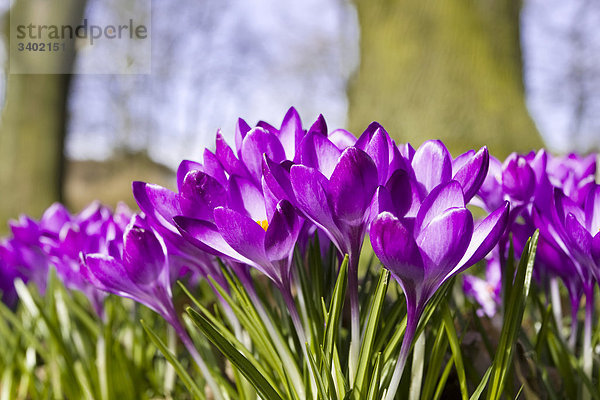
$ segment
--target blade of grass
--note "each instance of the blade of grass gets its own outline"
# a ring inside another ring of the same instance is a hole
[[[172,364],[180,378],[184,384],[195,398],[203,400],[206,399],[203,393],[196,383],[177,359],[175,355],[169,351],[167,347],[154,331],[142,320],[140,322],[152,341],[170,363]]]
[[[272,386],[258,370],[254,367],[250,361],[245,357],[229,342],[214,328],[207,319],[189,306],[186,311],[196,325],[205,335],[229,360],[249,381],[263,398],[271,400],[282,400],[281,395],[276,388]]]
[[[389,282],[390,272],[386,269],[382,269],[380,275],[369,309],[368,315],[360,349],[357,373],[354,386],[354,391],[355,395],[364,396],[368,391],[368,374],[373,358],[373,350],[384,300]]]
[[[539,234],[537,230],[532,237],[528,240],[524,248],[514,281],[508,293],[509,297],[506,301],[505,315],[497,352],[492,364],[492,373],[490,385],[487,396],[487,400],[498,400],[501,396],[504,390],[507,377],[511,366],[515,345],[522,322],[525,306],[528,297]]]

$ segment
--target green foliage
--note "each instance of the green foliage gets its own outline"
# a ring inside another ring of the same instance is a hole
[[[387,271],[375,265],[367,266],[360,290],[362,331],[359,361],[355,380],[350,379],[347,356],[350,340],[346,296],[349,260],[321,259],[319,243],[311,243],[306,259],[297,261],[294,299],[305,331],[305,337],[293,328],[289,311],[278,290],[268,281],[255,277],[253,286],[244,285],[225,265],[221,264],[225,285],[210,281],[218,296],[204,283],[197,288],[182,282],[175,288],[176,302],[187,318],[189,333],[226,399],[237,400],[279,399],[372,400],[383,398],[391,379],[406,326],[406,304],[398,286]],[[66,290],[52,273],[44,295],[34,287],[16,283],[20,301],[15,311],[0,303],[0,346],[6,350],[0,353],[0,400],[61,398],[70,399],[213,399],[206,378],[195,368],[193,356],[184,352],[165,322],[155,313],[128,300],[112,296],[106,297],[102,318],[98,317],[83,294]],[[457,288],[457,278],[447,281],[427,304],[417,329],[413,353],[404,371],[396,398],[421,399],[442,399],[451,395],[462,399],[539,398],[540,393],[549,399],[576,398],[589,391],[593,399],[599,399],[596,378],[586,376],[580,364],[580,357],[563,338],[561,322],[554,319],[550,298],[531,281],[537,241],[537,232],[527,244],[518,262],[509,262],[507,283],[503,295],[503,311],[492,320],[475,315],[474,307]],[[596,330],[592,343],[596,345],[600,338],[600,330]]]
[[[180,382],[169,387],[172,366],[156,352],[156,340],[162,342],[158,334],[147,335],[144,330],[166,333],[166,324],[154,312],[138,306],[129,300],[111,296],[106,298],[102,318],[96,315],[86,297],[80,292],[66,290],[56,278],[55,274],[51,272],[45,293],[41,295],[35,286],[16,283],[21,301],[13,311],[0,302],[0,345],[4,349],[0,354],[0,400],[25,399],[129,399],[192,398],[191,393],[202,394],[204,390],[190,391]],[[171,348],[183,369],[191,373],[190,382],[198,382],[202,379],[187,367],[190,362],[186,357],[181,357],[176,348]],[[141,316],[145,320],[144,327],[138,323]]]

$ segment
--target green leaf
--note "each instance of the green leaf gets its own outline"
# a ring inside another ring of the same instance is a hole
[[[384,300],[389,282],[390,272],[386,269],[382,269],[380,275],[376,288],[374,296],[372,297],[370,305],[361,345],[357,371],[354,388],[354,393],[360,397],[364,396],[368,390],[368,385],[369,371],[373,357],[373,350]]]
[[[442,301],[440,304],[442,308],[442,314],[445,330],[446,330],[456,369],[459,380],[462,398],[464,400],[468,400],[468,392],[466,380],[466,376],[460,346],[460,342],[457,335],[450,309],[446,301]]]
[[[476,389],[473,393],[469,400],[478,400],[483,392],[489,380],[492,371],[492,367],[490,366],[485,373]]]
[[[375,360],[375,365],[371,379],[371,382],[369,386],[369,392],[368,390],[367,400],[375,400],[379,399],[379,390],[381,377],[382,367],[382,356],[381,358],[382,352],[377,352]]]
[[[452,368],[452,366],[454,362],[453,358],[449,358],[451,359],[447,362],[445,367],[442,373],[437,387],[434,396],[434,400],[439,400],[443,392],[443,390],[447,381]]]
[[[324,400],[329,398],[326,388],[321,375],[317,366],[314,356],[311,351],[308,343],[304,343],[307,350],[306,354],[307,354],[311,366],[311,370],[315,373],[313,373],[317,385],[317,389],[319,394],[319,398]]]
[[[163,342],[142,319],[140,322],[152,341],[174,368],[185,385],[194,397],[202,400],[206,399],[203,393],[178,360],[175,355],[171,353],[167,346]]]
[[[504,320],[496,355],[493,360],[490,386],[487,395],[487,400],[496,400],[500,398],[504,389],[507,377],[510,371],[515,345],[520,329],[531,282],[532,273],[539,234],[537,230],[532,237],[527,242],[524,248],[514,280],[512,285],[506,285],[511,287],[507,292],[509,298],[505,300],[506,306]]]
[[[263,398],[271,400],[282,400],[281,395],[277,389],[270,384],[265,378],[253,365],[249,360],[245,357],[228,341],[217,331],[207,319],[189,306],[186,311],[196,325],[206,336],[248,380],[253,385],[257,391]]]
[[[446,331],[441,326],[437,332],[435,339],[427,365],[427,371],[423,385],[423,389],[421,398],[424,400],[430,399],[434,393],[438,382],[438,375],[448,347],[448,341]]]
[[[341,265],[337,280],[335,285],[326,320],[325,336],[323,340],[325,355],[331,359],[333,355],[333,348],[338,336],[339,321],[342,313],[342,309],[344,304],[347,285],[348,256],[346,255]]]

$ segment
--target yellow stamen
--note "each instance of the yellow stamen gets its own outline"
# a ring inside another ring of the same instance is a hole
[[[257,221],[257,223],[266,231],[268,227],[268,225],[269,225],[267,220],[260,220],[262,221]]]

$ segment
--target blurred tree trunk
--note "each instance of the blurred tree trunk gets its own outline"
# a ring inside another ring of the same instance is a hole
[[[5,100],[0,123],[0,232],[6,229],[6,219],[17,217],[21,212],[37,216],[54,201],[60,201],[62,196],[62,183],[64,159],[63,150],[67,119],[67,101],[71,74],[14,74],[7,70]],[[20,0],[13,5],[12,14],[17,21],[31,21],[29,17],[39,13],[54,13],[51,20],[75,26],[82,21],[85,5],[85,0],[63,0],[58,5],[54,2],[49,2],[45,10],[40,8],[40,3]],[[31,64],[18,66],[30,70],[47,67],[56,67],[44,63],[61,63],[58,67],[61,71],[72,72],[75,56],[74,49],[67,45],[65,51],[54,53],[62,55],[50,61],[48,57],[42,57],[32,60],[13,59],[13,67],[22,61]],[[5,20],[5,37],[9,38],[9,22]]]
[[[410,141],[415,147],[428,138],[441,138],[453,153],[487,145],[494,156],[502,158],[512,151],[525,151],[542,146],[541,139],[525,105],[519,26],[520,0],[356,0],[361,30],[361,65],[349,88],[350,109],[349,124],[353,131],[360,132],[373,120],[377,120],[400,142]]]

